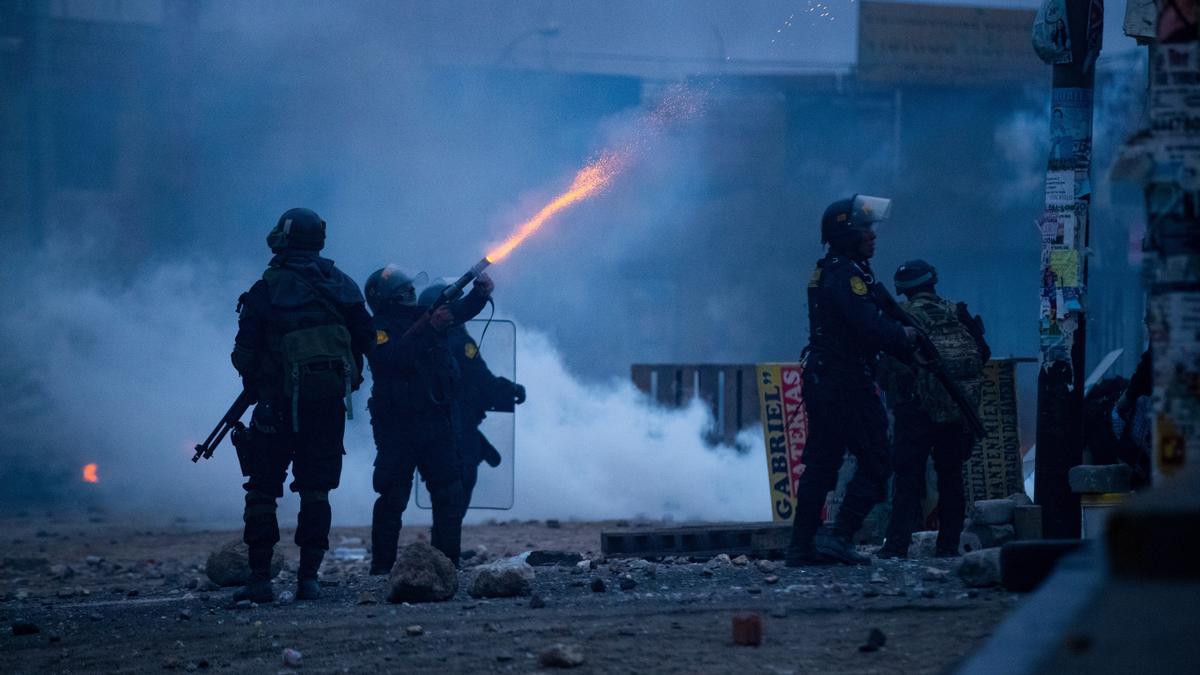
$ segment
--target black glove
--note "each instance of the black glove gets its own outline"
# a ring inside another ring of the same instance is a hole
[[[490,467],[497,467],[503,459],[497,450],[486,437],[480,434],[480,439],[481,457]]]
[[[517,405],[524,403],[526,399],[526,390],[523,385],[514,383],[513,388],[514,403]]]

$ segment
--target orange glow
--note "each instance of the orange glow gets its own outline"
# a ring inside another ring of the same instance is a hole
[[[491,263],[501,261],[553,216],[572,205],[596,195],[623,169],[626,162],[625,154],[606,152],[578,172],[569,188],[545,205],[531,218],[518,226],[512,235],[506,240],[487,254],[486,259]]]
[[[85,482],[92,483],[99,483],[98,470],[98,465],[95,463],[90,463],[82,466],[82,477]]]

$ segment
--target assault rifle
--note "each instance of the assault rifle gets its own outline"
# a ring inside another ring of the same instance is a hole
[[[227,434],[241,425],[240,419],[251,405],[255,404],[256,396],[247,389],[243,389],[235,400],[233,404],[210,434],[204,443],[195,445],[195,454],[191,460],[196,463],[201,458],[210,459],[216,448]]]
[[[871,286],[873,296],[877,304],[884,313],[901,324],[915,330],[917,338],[918,364],[928,370],[943,386],[960,411],[975,437],[981,440],[987,436],[986,431],[980,419],[975,405],[971,403],[957,383],[948,375],[935,345],[915,321],[898,303],[882,284],[874,282]]]

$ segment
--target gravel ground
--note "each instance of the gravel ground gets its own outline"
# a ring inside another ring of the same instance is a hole
[[[466,594],[472,567],[461,571],[459,592],[451,601],[410,606],[387,604],[387,578],[368,576],[366,561],[328,559],[322,570],[323,597],[317,601],[238,608],[230,600],[234,589],[213,588],[202,570],[209,551],[239,536],[237,531],[200,530],[183,523],[149,529],[100,515],[56,516],[35,514],[0,517],[0,627],[0,673],[213,671],[226,672],[524,672],[540,669],[539,655],[559,643],[583,656],[577,672],[941,672],[978,646],[1018,599],[999,589],[968,589],[949,571],[954,561],[878,561],[870,567],[785,568],[777,563],[718,559],[653,561],[604,559],[598,555],[600,530],[664,525],[660,523],[491,523],[466,528],[463,546],[481,552],[469,562],[506,557],[537,549],[575,551],[593,562],[576,567],[537,567],[533,596],[479,601]],[[758,612],[763,622],[763,643],[756,648],[733,644],[731,618],[741,612]],[[331,542],[353,548],[366,546],[367,528],[335,528]],[[294,588],[295,547],[283,545],[288,562],[275,585],[277,593]],[[881,649],[863,651],[872,628],[887,638]],[[300,651],[301,666],[284,666],[285,649]],[[402,540],[412,541],[426,534],[409,527]]]

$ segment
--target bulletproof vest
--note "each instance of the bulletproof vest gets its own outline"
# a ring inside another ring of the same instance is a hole
[[[847,257],[831,254],[819,260],[810,279],[807,292],[810,336],[809,345],[813,353],[809,358],[809,363],[814,369],[833,374],[842,373],[856,380],[867,381],[871,379],[877,352],[862,344],[848,324],[837,316],[833,308],[832,294],[852,291],[832,282],[833,271],[855,263]],[[866,274],[862,294],[868,294],[870,285],[876,283],[868,268],[863,267]]]
[[[359,376],[345,319],[334,302],[315,287],[308,284],[299,272],[272,266],[263,274],[270,300],[266,323],[266,352],[260,360],[260,399],[288,402],[292,413],[293,430],[297,430],[300,403],[345,398],[349,406],[351,387]],[[299,286],[292,284],[291,291],[280,292],[282,283],[300,281]]]
[[[372,372],[372,396],[380,399],[380,405],[391,405],[409,409],[420,409],[449,403],[455,396],[459,369],[450,351],[446,333],[433,332],[430,340],[416,349],[399,350],[396,346],[404,334],[421,316],[426,310],[415,306],[391,307],[374,317],[377,338],[375,347],[367,356]],[[413,338],[419,342],[422,338]]]
[[[976,339],[959,318],[956,304],[930,293],[919,293],[900,304],[928,336],[936,348],[947,373],[959,386],[972,402],[978,404],[982,380],[982,360]],[[934,422],[949,422],[961,419],[961,413],[948,392],[934,376],[922,368],[916,375],[914,383],[914,397]]]

